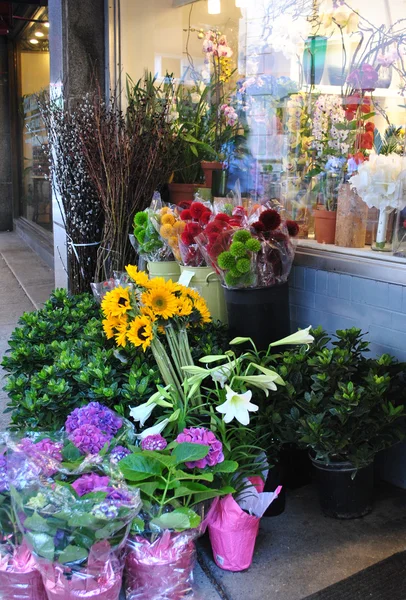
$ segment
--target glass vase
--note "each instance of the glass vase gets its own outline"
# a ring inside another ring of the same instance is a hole
[[[406,207],[402,210],[397,211],[396,217],[393,237],[392,242],[392,247],[394,256],[406,258]]]

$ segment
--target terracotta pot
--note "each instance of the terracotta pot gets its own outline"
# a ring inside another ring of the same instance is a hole
[[[192,202],[194,199],[194,195],[196,191],[200,184],[170,183],[169,186],[170,196],[172,204],[180,205],[185,202]]]
[[[335,233],[337,213],[334,211],[321,210],[317,210],[312,214],[314,214],[315,224],[315,237],[317,242],[320,243],[334,244],[335,238]]]
[[[215,161],[202,161],[201,164],[202,169],[204,173],[206,187],[210,188],[211,190],[212,184],[212,174],[214,170],[220,170],[223,168],[223,164],[221,162]]]

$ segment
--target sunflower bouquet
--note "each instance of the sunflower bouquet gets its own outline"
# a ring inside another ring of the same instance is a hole
[[[155,358],[165,384],[182,397],[184,393],[183,383],[184,377],[183,367],[193,364],[187,333],[189,325],[202,326],[212,320],[205,301],[195,290],[161,278],[149,279],[147,274],[131,264],[125,268],[132,283],[132,287],[118,287],[106,294],[102,303],[102,310],[104,314],[103,327],[107,338],[115,340],[118,346],[124,347],[131,344],[145,351],[150,348]],[[166,351],[169,347],[170,358]]]

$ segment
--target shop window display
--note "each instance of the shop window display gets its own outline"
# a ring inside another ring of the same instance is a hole
[[[181,155],[175,166],[173,183],[192,185],[192,194],[205,180],[204,172],[212,165],[215,173],[222,168],[227,174],[227,190],[234,190],[237,183],[243,195],[261,204],[275,198],[298,223],[300,244],[333,249],[330,245],[382,252],[402,258],[406,257],[406,160],[405,155],[406,95],[406,27],[403,0],[342,1],[284,0],[220,0],[214,1],[154,0],[146,5],[139,0],[121,0],[121,40],[122,72],[137,81],[147,69],[174,87],[173,107],[170,116],[183,143]]]

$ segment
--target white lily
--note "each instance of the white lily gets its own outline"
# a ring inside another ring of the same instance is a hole
[[[253,375],[249,376],[239,376],[234,378],[237,380],[242,381],[263,390],[267,397],[269,394],[269,390],[276,391],[277,387],[275,383],[275,378],[265,375]]]
[[[157,405],[157,403],[149,401],[140,405],[136,407],[131,408],[130,412],[130,416],[135,422],[139,422],[141,427],[143,427],[145,423],[151,415],[154,409]]]
[[[314,342],[314,337],[310,333],[311,325],[305,329],[300,330],[293,334],[275,342],[271,343],[270,346],[273,347],[283,345],[299,345],[310,344]]]
[[[227,391],[226,396],[226,402],[216,408],[216,410],[224,415],[224,422],[229,423],[235,418],[238,421],[243,425],[248,425],[250,420],[249,416],[249,412],[257,412],[260,408],[256,405],[251,403],[252,393],[250,390],[242,394],[238,394],[226,385],[225,387]]]
[[[232,372],[239,361],[239,358],[226,364],[222,365],[216,369],[211,371],[211,376],[213,381],[219,383],[222,388],[224,388],[225,384],[228,380],[231,372]]]
[[[264,374],[267,375],[272,378],[273,381],[279,385],[286,385],[285,382],[280,376],[277,372],[262,366],[255,363],[251,363],[252,367],[253,366]]]
[[[156,425],[152,427],[146,429],[139,434],[135,436],[141,440],[142,440],[149,436],[154,435],[161,434],[162,432],[168,424],[169,423],[169,419],[167,418],[162,421]]]

